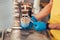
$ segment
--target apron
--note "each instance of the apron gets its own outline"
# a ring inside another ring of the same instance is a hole
[[[51,14],[49,22],[51,24],[55,24],[60,23],[60,0],[53,0],[52,11],[51,9]],[[60,40],[60,30],[50,30],[51,36],[52,34],[51,39],[54,40]]]

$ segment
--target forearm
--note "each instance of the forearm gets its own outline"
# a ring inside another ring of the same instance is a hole
[[[50,24],[48,25],[49,29],[60,29],[60,23],[58,24]]]
[[[53,5],[49,3],[49,4],[44,7],[40,12],[40,13],[34,15],[38,21],[39,20],[40,20],[49,14],[51,10],[52,6]]]

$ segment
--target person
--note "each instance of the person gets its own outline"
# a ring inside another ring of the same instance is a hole
[[[60,5],[57,4],[59,4],[59,0],[50,0],[50,2],[41,10],[39,14],[35,14],[35,15],[31,17],[31,20],[35,22],[32,23],[34,24],[34,28],[36,31],[40,31],[44,30],[49,29],[49,32],[53,35],[49,35],[51,36],[51,40],[60,40],[60,10],[59,12],[60,8],[59,9]],[[51,11],[51,16],[49,22],[47,23],[40,21],[40,20],[49,14],[50,14]]]
[[[38,32],[49,29],[49,33],[51,38],[51,40],[60,40],[60,10],[59,12],[60,8],[59,9],[60,5],[58,5],[60,2],[59,0],[50,0],[50,2],[37,14],[33,14],[35,15],[31,16],[31,19],[33,22],[32,21],[34,30],[38,31]],[[51,14],[49,22],[47,23],[40,21],[42,19],[48,15],[50,14],[51,11]]]

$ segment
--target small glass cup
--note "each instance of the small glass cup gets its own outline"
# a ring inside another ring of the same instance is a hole
[[[26,17],[22,17],[21,20],[21,26],[25,28],[28,27],[29,27],[30,22],[30,18]]]

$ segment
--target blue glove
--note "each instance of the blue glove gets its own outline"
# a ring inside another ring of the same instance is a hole
[[[45,30],[46,30],[46,23],[44,22],[33,22],[33,26],[35,30],[39,32]]]
[[[33,22],[37,22],[37,19],[33,16],[31,16],[31,19]]]

